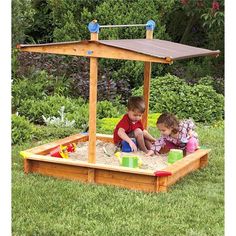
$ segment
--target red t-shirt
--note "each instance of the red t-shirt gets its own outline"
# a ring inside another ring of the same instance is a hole
[[[141,128],[139,129],[144,130],[143,126],[141,122],[141,120],[137,121],[135,124],[129,119],[128,114],[125,114],[121,120],[120,120],[115,129],[113,135],[113,139],[115,144],[116,144],[122,141],[122,139],[118,136],[118,132],[119,128],[123,128],[124,129],[126,134],[131,133],[129,132],[136,130],[134,129]]]

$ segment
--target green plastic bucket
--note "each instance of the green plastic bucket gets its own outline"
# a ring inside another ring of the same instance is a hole
[[[183,157],[183,150],[175,149],[170,149],[170,152],[168,154],[168,163],[172,164],[178,160],[182,159]]]
[[[121,166],[134,168],[138,168],[139,166],[138,164],[139,160],[137,156],[123,156],[121,159]]]

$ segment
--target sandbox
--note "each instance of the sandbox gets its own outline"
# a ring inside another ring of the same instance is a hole
[[[163,164],[155,167],[157,168],[152,168],[146,164],[143,158],[144,168],[131,168],[119,166],[118,161],[116,165],[109,163],[105,164],[96,162],[97,163],[90,163],[84,159],[77,158],[73,157],[68,159],[51,157],[49,154],[52,149],[59,145],[66,145],[73,143],[80,144],[89,140],[89,134],[76,134],[63,139],[26,150],[22,152],[24,159],[24,169],[25,173],[38,173],[44,175],[60,178],[74,180],[91,183],[113,185],[120,187],[148,192],[165,192],[170,186],[189,173],[207,165],[208,159],[209,149],[199,150],[170,165],[167,164],[164,156],[159,158],[159,162]],[[95,139],[107,143],[113,143],[112,135],[97,134]],[[108,161],[110,159],[105,157]]]
[[[171,65],[174,61],[184,59],[202,56],[218,56],[220,52],[219,50],[214,51],[153,38],[153,33],[155,26],[154,20],[149,20],[146,24],[137,26],[146,26],[146,39],[98,40],[99,28],[108,26],[100,26],[95,19],[87,25],[90,32],[90,40],[28,45],[21,44],[16,46],[20,51],[40,53],[47,53],[63,55],[69,55],[86,57],[90,59],[90,77],[89,100],[89,134],[79,134],[23,151],[25,173],[33,172],[45,175],[92,183],[113,185],[130,189],[140,190],[150,192],[160,192],[165,191],[174,183],[189,173],[207,165],[209,150],[198,150],[171,165],[164,166],[152,169],[132,168],[109,165],[111,163],[97,163],[96,158],[96,140],[113,143],[112,135],[103,135],[97,134],[96,128],[97,114],[97,93],[98,71],[99,59],[104,58],[111,59],[140,61],[144,63],[144,72],[143,95],[146,108],[142,118],[142,122],[145,129],[147,129],[148,125],[151,71],[152,63],[159,63]],[[85,142],[89,141],[88,152],[88,161],[83,161],[75,159],[62,159],[49,156],[50,151],[59,145],[66,145],[72,143]],[[116,25],[113,27],[125,27],[128,25]]]

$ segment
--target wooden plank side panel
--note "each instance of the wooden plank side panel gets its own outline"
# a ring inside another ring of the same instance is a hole
[[[200,168],[200,160],[195,160],[195,161],[190,163],[181,169],[177,172],[176,172],[170,176],[167,177],[167,183],[166,181],[167,186],[168,186],[172,185],[185,176],[191,172],[192,172]],[[162,185],[162,183],[159,184]]]
[[[66,165],[56,163],[42,162],[44,161],[27,160],[30,172],[37,173],[48,176],[65,179],[76,180],[83,182],[96,183],[98,184],[113,185],[126,188],[135,190],[139,190],[147,192],[156,192],[156,176],[149,176],[117,172],[113,171],[96,169],[83,167]]]
[[[147,192],[155,192],[156,188],[156,178],[153,176],[147,176],[134,174],[128,173],[124,173],[112,171],[98,170],[96,170],[95,181],[96,183],[100,184],[113,185],[121,187],[135,190],[139,190]]]
[[[198,169],[207,165],[208,158],[208,154],[210,150],[197,150],[197,151],[187,156],[181,160],[166,168],[163,170],[172,172],[171,176],[164,177],[160,177],[157,186],[158,191],[161,192],[166,192],[168,188],[168,187],[172,185],[191,172],[192,172]]]
[[[129,173],[121,172],[106,170],[97,169],[97,173],[96,176],[98,175],[107,178],[113,178],[130,181],[133,182],[146,183],[150,184],[155,184],[156,178],[155,176],[142,175],[138,174]]]
[[[94,183],[95,179],[95,169],[91,168],[88,168],[88,182],[90,183]]]
[[[163,170],[163,171],[167,171],[172,173],[173,174],[180,171],[183,168],[187,166],[191,163],[197,161],[195,160],[199,160],[204,156],[208,154],[210,150],[198,150],[191,154],[190,154],[182,159],[169,166],[164,169]]]
[[[87,168],[77,166],[65,165],[56,163],[52,163],[40,161],[30,160],[29,162],[30,168],[30,172],[37,173],[48,176],[51,176],[59,178],[74,180],[78,180],[83,182],[87,182],[88,178],[88,172]]]
[[[67,137],[63,139],[56,140],[56,141],[45,144],[29,149],[28,149],[24,151],[32,153],[36,154],[43,155],[47,154],[54,148],[59,145],[66,145],[70,143],[84,142],[88,141],[88,135],[86,134],[78,134],[74,135]]]
[[[115,166],[104,164],[94,163],[94,164],[83,161],[60,158],[56,158],[48,156],[33,154],[31,156],[26,159],[28,160],[32,160],[45,162],[62,164],[63,165],[69,165],[82,167],[98,169],[110,170],[118,172],[131,173],[141,175],[155,176],[154,172],[151,170],[142,169],[136,168],[131,168],[119,166]]]
[[[98,134],[96,136],[98,141],[99,140],[105,142],[114,143],[113,139],[113,135]]]

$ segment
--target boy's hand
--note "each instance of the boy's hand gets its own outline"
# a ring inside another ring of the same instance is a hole
[[[136,152],[137,151],[137,147],[133,141],[131,140],[129,143],[130,146],[132,151]]]
[[[146,156],[151,156],[155,153],[154,152],[153,150],[149,150],[145,155]]]

